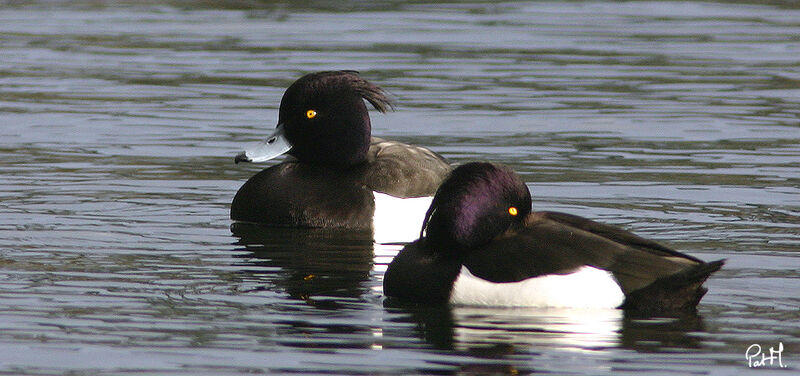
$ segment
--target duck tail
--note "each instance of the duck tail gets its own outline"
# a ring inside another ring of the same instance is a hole
[[[679,272],[659,279],[645,287],[628,294],[624,302],[620,307],[630,316],[677,316],[696,313],[696,309],[698,304],[707,291],[703,284],[711,274],[719,270],[724,265],[725,259],[711,262],[697,264]]]

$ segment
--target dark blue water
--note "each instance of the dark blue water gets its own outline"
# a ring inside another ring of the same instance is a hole
[[[0,366],[0,374],[62,375],[299,373],[306,374],[632,374],[663,375],[791,374],[800,368],[800,7],[793,1],[714,1],[426,2],[422,1],[340,2],[179,1],[0,1]],[[235,154],[273,129],[282,90],[303,73],[332,69],[355,69],[395,95],[397,112],[373,115],[374,135],[427,146],[456,162],[488,160],[512,165],[530,185],[536,209],[564,211],[620,225],[705,260],[728,258],[727,266],[711,278],[697,318],[632,320],[615,310],[590,311],[459,307],[420,309],[384,307],[380,284],[385,267],[400,245],[373,244],[370,233],[231,227],[229,204],[239,185],[264,166],[233,164]],[[782,360],[749,369],[745,353],[755,343],[766,352],[783,344]]]

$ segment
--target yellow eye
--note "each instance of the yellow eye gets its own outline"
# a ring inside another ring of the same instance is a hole
[[[517,208],[512,206],[508,208],[508,213],[512,216],[516,216],[518,214],[518,210]]]
[[[305,112],[307,113],[305,114],[308,119],[312,119],[317,116],[317,112],[313,110],[309,110]]]

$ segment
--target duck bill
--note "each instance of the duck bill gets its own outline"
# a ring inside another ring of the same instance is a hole
[[[286,138],[283,124],[278,124],[275,130],[275,132],[264,141],[253,147],[246,150],[235,157],[235,163],[244,162],[263,162],[274,158],[287,152],[292,148],[292,144]]]

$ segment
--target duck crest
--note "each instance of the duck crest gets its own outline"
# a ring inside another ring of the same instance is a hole
[[[326,71],[309,74],[300,78],[292,85],[298,88],[305,88],[306,92],[301,95],[308,95],[321,92],[325,90],[352,92],[368,102],[377,110],[383,113],[393,110],[394,106],[391,100],[387,95],[384,89],[362,78],[357,71],[349,70],[341,71]],[[293,90],[291,86],[287,91]]]

